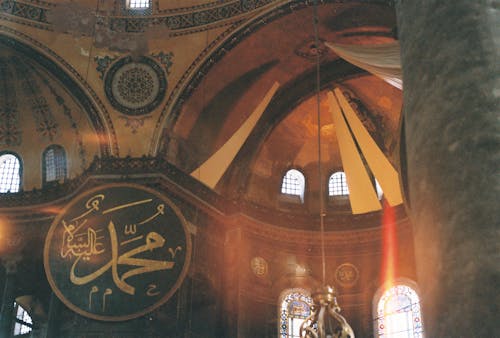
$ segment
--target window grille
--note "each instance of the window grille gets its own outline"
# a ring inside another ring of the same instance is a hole
[[[15,324],[14,325],[13,332],[13,336],[24,335],[31,332],[33,327],[33,322],[31,317],[25,309],[14,301]]]
[[[151,6],[151,1],[149,0],[128,0],[127,3],[127,9],[134,10],[140,10],[149,9]]]
[[[0,156],[0,193],[13,193],[18,192],[20,188],[21,178],[21,164],[19,159],[16,155],[9,153],[5,153]]]
[[[44,171],[44,181],[47,182],[62,180],[66,178],[67,171],[66,166],[66,157],[64,149],[60,146],[52,145],[45,150],[43,155]]]
[[[302,202],[303,200],[305,185],[305,179],[303,174],[299,171],[295,169],[289,169],[283,178],[282,183],[281,189],[281,193],[286,194],[299,196]]]
[[[335,172],[330,176],[328,186],[329,196],[345,196],[349,195],[349,191],[347,183],[346,176],[344,172]]]

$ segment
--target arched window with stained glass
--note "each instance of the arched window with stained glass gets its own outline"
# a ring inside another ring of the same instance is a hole
[[[43,153],[43,183],[62,180],[66,179],[67,171],[67,166],[66,155],[65,151],[63,147],[59,145],[52,145],[47,147]]]
[[[388,288],[384,291],[378,291],[379,296],[374,298],[374,329],[375,337],[392,338],[424,338],[424,334],[420,304],[420,298],[415,290],[415,286],[412,287],[406,283],[402,284],[398,283]]]
[[[9,152],[0,153],[0,193],[15,193],[19,191],[21,184],[21,180],[22,168],[21,161],[19,156],[13,153]]]
[[[302,289],[291,289],[283,291],[280,297],[279,328],[279,338],[300,338],[300,328],[305,319],[311,314],[311,306],[313,303],[312,299],[306,291]]]
[[[291,195],[299,196],[302,203],[304,198],[305,184],[305,180],[304,176],[301,172],[296,169],[289,169],[283,178],[281,188],[281,193]]]

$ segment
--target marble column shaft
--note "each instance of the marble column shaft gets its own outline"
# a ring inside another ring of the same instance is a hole
[[[12,331],[14,324],[14,306],[16,285],[16,281],[15,274],[7,272],[5,276],[5,283],[3,292],[2,297],[2,305],[0,311],[0,338],[7,338],[12,336]]]
[[[404,108],[410,205],[413,224],[419,287],[422,291],[423,315],[426,337],[500,337],[499,305],[500,301],[500,198],[500,155],[499,151],[500,129],[499,115],[500,109],[500,17],[499,2],[494,0],[434,0],[418,1],[398,0],[396,6],[403,72]]]

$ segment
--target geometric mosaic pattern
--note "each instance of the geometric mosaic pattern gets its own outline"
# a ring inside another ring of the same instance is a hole
[[[113,17],[108,20],[104,17],[99,18],[104,22],[107,22],[108,28],[113,31],[128,32],[143,32],[151,26],[164,26],[171,30],[182,30],[210,24],[244,14],[269,4],[275,0],[241,0],[237,1],[228,1],[224,4],[221,0],[221,5],[205,9],[196,10],[187,8],[186,13],[156,16],[154,18],[148,17]],[[48,24],[47,15],[51,10],[43,6],[38,6],[35,4],[29,4],[13,0],[0,0],[0,8],[3,13],[44,24]],[[296,0],[292,2],[300,2]]]
[[[122,113],[127,115],[134,116],[142,115],[150,112],[160,104],[164,97],[167,87],[167,82],[164,71],[160,65],[152,59],[144,56],[134,59],[130,56],[121,59],[114,63],[106,73],[105,78],[105,92],[108,99],[112,106]]]

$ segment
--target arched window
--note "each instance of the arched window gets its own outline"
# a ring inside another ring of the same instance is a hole
[[[303,202],[305,186],[305,179],[303,174],[299,171],[295,169],[288,170],[283,178],[281,189],[281,193],[286,194],[299,196],[301,201]]]
[[[349,195],[349,192],[345,173],[341,171],[332,174],[329,179],[328,189],[329,193],[329,196],[345,196]]]
[[[151,1],[149,0],[127,0],[126,3],[127,5],[127,9],[134,10],[140,10],[149,9],[151,6]]]
[[[43,179],[44,183],[47,182],[62,180],[66,178],[67,171],[66,167],[66,155],[63,147],[56,145],[51,145],[44,151],[43,156]]]
[[[377,292],[382,295],[374,300],[374,325],[375,337],[392,338],[422,338],[424,337],[420,305],[420,300],[417,293],[413,288],[406,284],[397,284],[382,292]]]
[[[311,314],[311,306],[313,303],[312,299],[306,291],[301,289],[291,289],[283,292],[280,297],[280,309],[278,321],[279,325],[279,338],[300,338],[300,328],[305,319]]]
[[[25,309],[14,301],[15,324],[14,325],[13,332],[13,336],[24,335],[32,331],[33,326],[33,322],[31,317]]]
[[[21,182],[21,175],[22,169],[20,160],[18,156],[12,153],[4,153],[0,155],[0,193],[14,193],[19,191]]]

